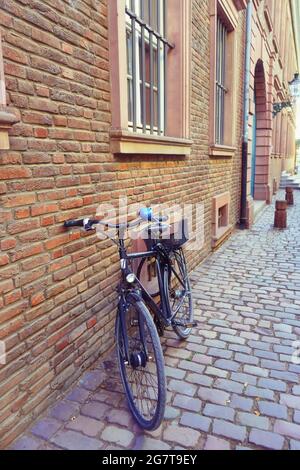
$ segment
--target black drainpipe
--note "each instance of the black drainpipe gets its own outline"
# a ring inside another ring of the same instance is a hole
[[[249,110],[250,88],[250,78],[251,56],[251,41],[252,33],[251,35],[252,21],[252,0],[249,0],[247,7],[246,36],[245,70],[244,85],[244,107],[243,130],[242,157],[242,175],[241,202],[240,225],[240,229],[246,229],[247,225],[247,187],[248,165],[248,155],[249,121]]]

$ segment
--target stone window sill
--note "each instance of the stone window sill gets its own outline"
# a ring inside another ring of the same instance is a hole
[[[229,226],[219,228],[217,231],[216,236],[213,236],[212,241],[212,247],[213,249],[217,249],[229,236],[232,233],[233,229],[233,225],[227,225]]]
[[[234,147],[222,145],[212,145],[209,150],[209,154],[211,158],[226,158],[230,159],[233,158],[235,153],[237,149]]]
[[[0,150],[7,150],[10,148],[9,145],[9,137],[8,132],[11,127],[19,120],[17,118],[9,108],[0,108]]]
[[[129,131],[119,130],[113,130],[110,132],[111,152],[116,155],[152,155],[187,156],[191,154],[192,141],[187,139],[166,137],[164,136],[158,136],[139,134],[135,134]]]

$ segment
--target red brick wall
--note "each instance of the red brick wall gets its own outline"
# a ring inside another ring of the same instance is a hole
[[[194,141],[192,156],[188,159],[169,157],[113,157],[109,151],[110,103],[107,20],[107,0],[78,0],[72,7],[67,0],[1,0],[0,25],[4,40],[3,49],[8,102],[20,117],[20,123],[14,126],[10,134],[11,150],[0,154],[1,230],[0,279],[1,339],[5,339],[8,352],[8,364],[0,367],[0,438],[3,448],[18,435],[64,391],[73,384],[87,367],[112,346],[116,299],[115,287],[118,277],[117,252],[108,241],[98,241],[94,235],[86,235],[75,231],[66,233],[62,226],[64,219],[94,215],[98,203],[116,201],[120,195],[127,195],[130,202],[205,203],[205,245],[203,249],[189,254],[190,267],[195,267],[211,250],[211,205],[213,195],[230,190],[232,198],[231,223],[238,220],[240,184],[240,150],[232,161],[212,161],[208,155],[209,95],[209,0],[193,0],[191,133]],[[242,82],[239,89],[239,118],[242,111]],[[237,144],[239,148],[242,123],[237,123]],[[241,49],[238,67],[242,76],[243,49]]]

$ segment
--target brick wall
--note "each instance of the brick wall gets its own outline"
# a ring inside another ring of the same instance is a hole
[[[203,202],[205,206],[205,244],[202,250],[188,255],[191,269],[211,252],[212,196],[227,191],[232,192],[231,223],[238,220],[240,185],[240,151],[241,121],[237,125],[237,153],[233,160],[211,160],[208,155],[209,95],[209,0],[193,0],[191,132],[194,142],[192,155],[188,160],[169,157],[114,157],[109,153],[110,101],[107,20],[107,0],[78,0],[71,2],[64,0],[1,0],[0,26],[4,41],[3,50],[8,104],[13,107],[20,120],[10,133],[11,150],[0,154],[1,227],[0,281],[1,339],[5,339],[8,352],[7,366],[0,366],[0,446],[5,447],[17,436],[63,392],[77,380],[83,371],[112,346],[116,301],[115,287],[119,270],[117,252],[108,241],[100,241],[93,235],[86,235],[75,231],[66,233],[62,226],[65,219],[94,215],[99,203],[116,201],[120,195],[126,195],[130,202],[156,203],[161,202],[194,203]],[[242,81],[239,86],[238,115],[240,120],[242,109]],[[243,48],[237,65],[242,77],[243,65]],[[243,20],[238,32],[243,37]]]

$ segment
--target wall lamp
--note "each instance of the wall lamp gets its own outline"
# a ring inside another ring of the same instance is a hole
[[[293,108],[295,102],[300,96],[300,78],[299,73],[296,73],[293,80],[289,82],[289,87],[291,98],[292,99],[285,102],[274,103],[273,106],[273,117],[275,118],[277,114],[281,112],[284,108]]]

